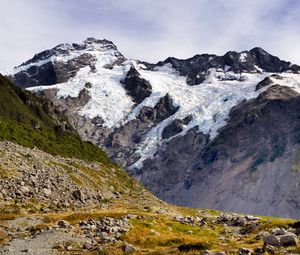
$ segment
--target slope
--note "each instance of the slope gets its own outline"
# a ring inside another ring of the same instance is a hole
[[[0,75],[0,135],[0,139],[14,142],[31,148],[36,147],[53,154],[57,154],[63,156],[75,157],[88,160],[99,161],[106,163],[112,163],[102,150],[88,142],[83,142],[77,134],[62,116],[56,112],[48,100],[37,97],[32,93],[15,86],[6,78]]]

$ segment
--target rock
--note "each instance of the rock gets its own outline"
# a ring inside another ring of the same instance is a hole
[[[296,234],[296,229],[292,228],[289,228],[288,230],[287,228],[287,232],[291,233]]]
[[[251,250],[246,248],[240,248],[239,251],[239,255],[246,255],[251,254]]]
[[[28,193],[30,190],[31,189],[27,186],[23,186],[19,188],[19,191],[24,194]]]
[[[253,254],[254,255],[260,255],[264,254],[264,249],[260,247],[256,247],[255,249],[254,247]]]
[[[151,229],[150,232],[151,235],[160,236],[160,233],[156,231],[153,229]]]
[[[67,221],[61,220],[59,221],[58,221],[57,225],[61,228],[69,228],[70,226],[70,225]]]
[[[278,249],[278,247],[275,247],[270,245],[266,245],[264,248],[265,251],[269,253],[267,254],[275,254]]]
[[[131,254],[136,252],[137,250],[133,245],[129,244],[125,244],[123,250],[124,248],[124,252],[127,254]]]
[[[60,244],[58,244],[54,246],[53,245],[52,249],[56,249],[60,251],[64,250],[64,246]]]
[[[150,82],[142,78],[137,70],[132,66],[131,67],[127,74],[125,78],[122,82],[128,94],[136,104],[140,104],[145,98],[150,96],[152,92],[152,88]]]
[[[50,196],[52,192],[50,189],[45,188],[44,187],[43,192],[45,196]]]
[[[137,215],[129,214],[127,215],[127,219],[136,219],[139,217]]]
[[[202,251],[201,250],[199,255],[213,255],[213,253],[209,251],[205,250]]]
[[[269,236],[264,236],[263,238],[264,246],[268,245],[278,247],[282,246],[281,245],[281,244],[278,238],[274,235],[267,235]]]
[[[191,230],[189,230],[185,233],[189,234],[193,234],[193,231]]]
[[[74,191],[73,190],[72,194],[75,199],[80,201],[83,202],[84,200],[84,195],[80,189],[78,189]]]
[[[273,234],[277,236],[279,235],[283,235],[287,233],[286,232],[284,229],[280,228],[274,228],[276,229],[272,229],[271,232]]]
[[[66,245],[65,248],[66,251],[70,251],[74,248],[70,245]]]
[[[287,234],[286,234],[282,236],[280,236],[280,244],[285,247],[288,246],[296,246],[297,244],[297,239],[295,235],[291,233]]]
[[[91,244],[89,243],[84,243],[82,247],[83,249],[87,250],[91,250],[95,247]]]
[[[271,85],[273,82],[270,78],[271,77],[267,77],[261,81],[256,85],[256,89],[255,89],[256,91],[259,90],[264,87],[267,86]]]

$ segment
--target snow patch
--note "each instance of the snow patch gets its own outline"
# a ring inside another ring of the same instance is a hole
[[[242,62],[246,62],[247,60],[248,54],[245,52],[241,52],[243,53],[240,53],[239,61]]]

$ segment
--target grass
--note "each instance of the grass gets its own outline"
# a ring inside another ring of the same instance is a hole
[[[132,220],[133,229],[124,238],[125,241],[133,244],[143,249],[147,248],[150,249],[165,248],[172,249],[177,248],[181,245],[186,244],[199,244],[197,243],[209,244],[212,246],[216,244],[218,234],[222,229],[222,227],[218,227],[214,230],[200,227],[196,226],[192,226],[180,223],[163,216],[155,216],[153,217],[149,217],[145,220]]]
[[[77,222],[90,219],[97,220],[106,217],[119,218],[130,213],[143,216],[143,219],[131,219],[130,223],[132,227],[130,231],[121,237],[122,241],[134,245],[138,250],[137,255],[142,254],[154,255],[185,254],[189,255],[196,254],[205,249],[213,251],[224,251],[228,254],[236,254],[236,251],[241,247],[249,248],[262,247],[262,241],[256,239],[257,231],[267,231],[275,227],[287,227],[295,221],[288,219],[284,219],[273,217],[261,217],[260,227],[256,232],[245,235],[236,235],[237,228],[227,227],[211,221],[220,213],[216,211],[204,210],[200,211],[207,216],[207,226],[193,226],[173,220],[173,216],[164,214],[159,214],[143,211],[142,207],[134,209],[136,211],[129,210],[126,203],[118,203],[117,207],[110,206],[109,209],[86,209],[79,209],[76,213],[68,211],[64,212],[50,213],[43,215],[43,222],[30,229],[33,234],[56,224],[60,220],[65,220],[76,227]],[[105,244],[102,250],[109,254],[123,254],[122,245],[112,244]],[[199,210],[166,205],[169,209],[179,215],[181,211],[199,216]],[[98,251],[90,251],[86,253],[82,252],[79,254],[99,254]],[[298,250],[294,247],[289,247],[292,253]],[[40,213],[35,217],[41,217]],[[110,202],[115,204],[115,201]]]
[[[30,92],[15,86],[6,78],[0,75],[0,141],[6,140],[31,148],[36,147],[48,153],[65,157],[73,157],[89,161],[93,161],[102,162],[106,164],[115,165],[108,157],[104,151],[91,143],[82,141],[78,134],[72,129],[64,117],[57,113],[49,101],[39,97]]]
[[[4,245],[8,243],[9,243],[10,239],[11,241],[11,237],[9,237],[9,235],[4,231],[0,230],[0,245]]]
[[[0,166],[0,179],[5,179],[15,175],[15,171],[12,170],[8,170],[6,167],[4,170],[4,168]]]

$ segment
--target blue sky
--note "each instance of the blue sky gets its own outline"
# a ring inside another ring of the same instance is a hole
[[[232,50],[240,51],[259,46],[284,59],[300,64],[300,1],[291,0],[170,0],[44,0],[0,0],[2,9],[0,27],[1,38],[0,43],[0,70],[7,69],[20,64],[42,50],[51,48],[60,43],[81,41],[87,37],[105,38],[114,42],[126,57],[155,62],[171,56],[182,58],[187,58],[199,53],[208,53],[223,54],[227,51]]]

